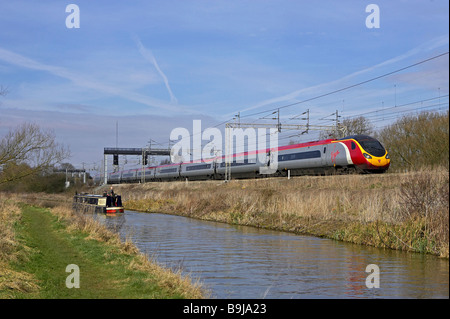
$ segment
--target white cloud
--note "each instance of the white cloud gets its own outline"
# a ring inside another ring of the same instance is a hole
[[[177,104],[178,102],[172,91],[167,77],[160,68],[152,52],[144,47],[142,43],[139,38],[136,36],[134,38],[139,50],[140,54],[148,61],[153,64],[155,68],[163,79],[164,82],[171,99],[171,102]]]

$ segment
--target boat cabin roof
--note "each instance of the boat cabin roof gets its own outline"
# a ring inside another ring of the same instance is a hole
[[[94,198],[99,198],[103,197],[103,195],[89,194],[76,194],[75,197],[79,197]]]

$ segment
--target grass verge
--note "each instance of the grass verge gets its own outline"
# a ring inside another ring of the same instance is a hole
[[[0,298],[80,299],[143,298],[203,298],[207,294],[198,282],[194,284],[190,278],[161,267],[148,260],[147,256],[140,253],[134,245],[128,242],[123,243],[117,234],[110,231],[91,219],[74,213],[69,209],[60,206],[50,209],[27,205],[19,207],[10,200],[0,199],[0,218],[9,222],[1,224],[0,235],[1,254],[0,287]],[[65,268],[71,264],[79,266],[79,278],[80,288],[68,288],[65,281],[73,272]]]

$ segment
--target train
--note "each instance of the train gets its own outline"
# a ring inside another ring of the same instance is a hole
[[[321,175],[351,173],[383,173],[387,171],[390,165],[390,157],[384,146],[376,139],[367,135],[353,135],[338,139],[327,139],[283,146],[273,149],[257,150],[258,156],[252,156],[247,152],[232,155],[233,160],[226,164],[224,156],[181,163],[175,163],[120,171],[108,173],[107,182],[111,184],[160,181],[191,180],[224,180],[227,169],[232,179],[254,178],[276,176]],[[274,156],[277,156],[277,168],[270,175],[261,173],[260,168],[270,167],[270,162],[274,160]],[[95,182],[99,183],[103,182],[101,175],[93,177]]]

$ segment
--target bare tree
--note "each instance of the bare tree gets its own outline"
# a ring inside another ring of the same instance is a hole
[[[0,184],[16,180],[34,174],[42,172],[69,157],[69,151],[63,146],[57,143],[53,132],[40,129],[36,124],[32,124],[26,123],[12,130],[0,140]],[[9,174],[7,168],[12,168]]]
[[[159,165],[171,164],[171,162],[170,158],[166,158],[166,159],[161,160]]]
[[[351,119],[344,119],[342,125],[346,127],[347,131],[347,135],[372,135],[373,133],[373,126],[368,119],[363,116],[361,116]]]
[[[364,116],[360,116],[352,119],[344,119],[342,122],[341,127],[345,127],[345,131],[347,136],[352,135],[373,135],[373,126],[368,119],[367,120]],[[340,132],[336,130],[331,130],[329,131],[322,131],[320,134],[320,138],[338,138],[344,136],[340,136]]]
[[[73,164],[69,163],[60,163],[59,168],[59,170],[63,171],[65,170],[70,171],[74,171],[76,169]]]

